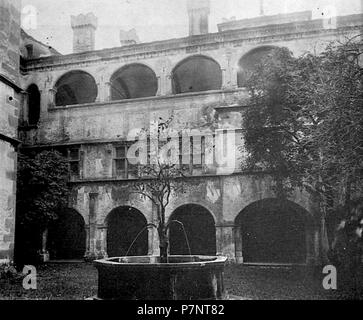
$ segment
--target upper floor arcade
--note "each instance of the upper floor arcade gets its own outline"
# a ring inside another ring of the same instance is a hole
[[[222,28],[220,32],[191,36],[184,38],[129,45],[115,48],[64,55],[55,55],[41,58],[24,60],[22,66],[22,87],[26,89],[33,85],[37,86],[41,95],[42,105],[41,111],[46,112],[49,108],[124,100],[202,92],[213,90],[229,90],[243,87],[247,73],[274,47],[287,47],[297,56],[309,52],[320,52],[330,41],[343,40],[361,33],[363,26],[363,14],[335,18],[334,25],[329,24],[325,19],[296,21],[270,25],[268,19],[265,25],[252,26],[236,29]]]

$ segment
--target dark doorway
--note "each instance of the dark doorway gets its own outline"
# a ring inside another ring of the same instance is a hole
[[[107,252],[109,257],[118,257],[125,256],[132,243],[140,232],[146,227],[147,221],[141,212],[134,208],[130,207],[120,207],[111,211],[107,219],[107,225],[108,229],[107,234]],[[128,254],[130,256],[142,256],[148,254],[148,231],[146,228],[133,245]]]
[[[266,199],[254,203],[245,208],[239,215],[236,220],[236,226],[240,228],[242,241],[242,253],[244,262],[248,263],[305,263],[306,259],[306,222],[307,212],[302,208],[292,202],[274,199]]]
[[[82,259],[84,256],[86,248],[86,233],[84,219],[78,212],[72,209],[68,209],[58,214],[58,219],[52,223],[49,229],[48,240],[48,248],[51,260],[60,259]]]
[[[204,56],[192,56],[179,63],[172,73],[172,79],[173,93],[178,94],[192,92],[199,92],[211,90],[220,90],[222,86],[222,72],[218,63],[212,59]]]
[[[175,210],[170,219],[170,221],[175,220],[180,221],[184,226],[189,242],[192,254],[199,255],[216,255],[216,234],[215,223],[213,217],[208,210],[201,206],[190,204],[182,206]],[[170,229],[170,253],[173,255],[189,255],[188,247],[182,227],[176,223],[172,223]]]

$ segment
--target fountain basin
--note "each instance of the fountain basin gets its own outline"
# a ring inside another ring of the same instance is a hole
[[[203,256],[169,256],[169,263],[160,263],[160,258],[156,256],[141,256],[137,257],[122,257],[97,260],[94,263],[98,271],[98,299],[113,300],[217,300],[225,298],[225,291],[223,281],[224,266],[227,260],[227,257]]]

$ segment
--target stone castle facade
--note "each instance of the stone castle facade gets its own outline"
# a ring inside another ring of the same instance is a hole
[[[41,57],[33,53],[46,50],[42,45],[27,38],[28,44],[20,69],[19,86],[27,93],[22,95],[23,106],[20,116],[19,136],[24,150],[57,148],[69,158],[71,194],[69,209],[63,216],[62,221],[49,232],[48,247],[51,259],[80,258],[85,254],[97,256],[124,255],[135,237],[146,224],[156,221],[156,209],[152,203],[129,191],[136,178],[134,168],[126,158],[128,148],[135,142],[129,134],[134,128],[148,128],[152,122],[173,118],[170,125],[175,130],[189,129],[199,131],[199,136],[190,147],[194,152],[189,164],[189,177],[185,178],[187,189],[186,193],[174,195],[167,209],[167,218],[184,222],[193,253],[226,255],[233,261],[240,263],[289,263],[316,264],[321,260],[325,242],[324,221],[315,221],[316,207],[307,194],[297,189],[289,200],[283,203],[276,199],[269,176],[242,172],[239,164],[244,160],[242,119],[248,96],[243,84],[245,72],[274,47],[288,47],[296,57],[309,51],[320,52],[330,41],[347,39],[361,33],[363,25],[363,15],[346,16],[331,20],[312,20],[310,12],[271,16],[221,23],[217,33],[208,33],[209,1],[194,1],[188,8],[190,23],[190,35],[184,38],[140,44],[133,29],[132,35],[122,32],[121,47],[94,51],[94,37],[97,27],[97,18],[92,14],[72,17],[75,54],[61,55],[53,51]],[[206,166],[205,138],[209,131],[227,142],[226,147],[235,150],[232,161],[235,165],[227,173],[217,162],[214,167]],[[157,231],[150,229],[139,238],[129,253],[134,255],[158,254]],[[171,228],[171,254],[187,253],[184,236],[178,228]],[[5,148],[10,155],[6,161],[9,172],[14,172],[14,157],[12,141],[1,140],[0,148]],[[12,174],[1,177],[0,187],[8,186],[10,200],[13,190]],[[14,214],[12,208],[8,214],[10,220],[0,221],[0,230],[11,231]],[[10,235],[0,234],[0,249],[8,250],[13,241]],[[16,102],[5,104],[16,115]],[[15,132],[13,127],[6,135],[15,138]],[[13,202],[4,198],[1,208]],[[230,132],[235,134],[233,143],[227,138]],[[7,85],[8,92],[14,95],[14,88]]]

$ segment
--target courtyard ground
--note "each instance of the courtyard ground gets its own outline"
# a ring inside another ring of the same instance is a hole
[[[323,290],[322,279],[323,275],[317,275],[313,276],[306,268],[300,267],[275,267],[253,266],[229,265],[225,271],[225,286],[229,294],[239,296],[245,299],[282,299],[286,300],[295,299],[311,300],[334,299],[343,299],[347,297],[337,292]],[[97,289],[97,272],[91,263],[61,263],[55,264],[51,263],[37,267],[37,290],[23,290],[21,279],[0,279],[0,299],[29,299],[52,300],[82,300],[96,295]]]

